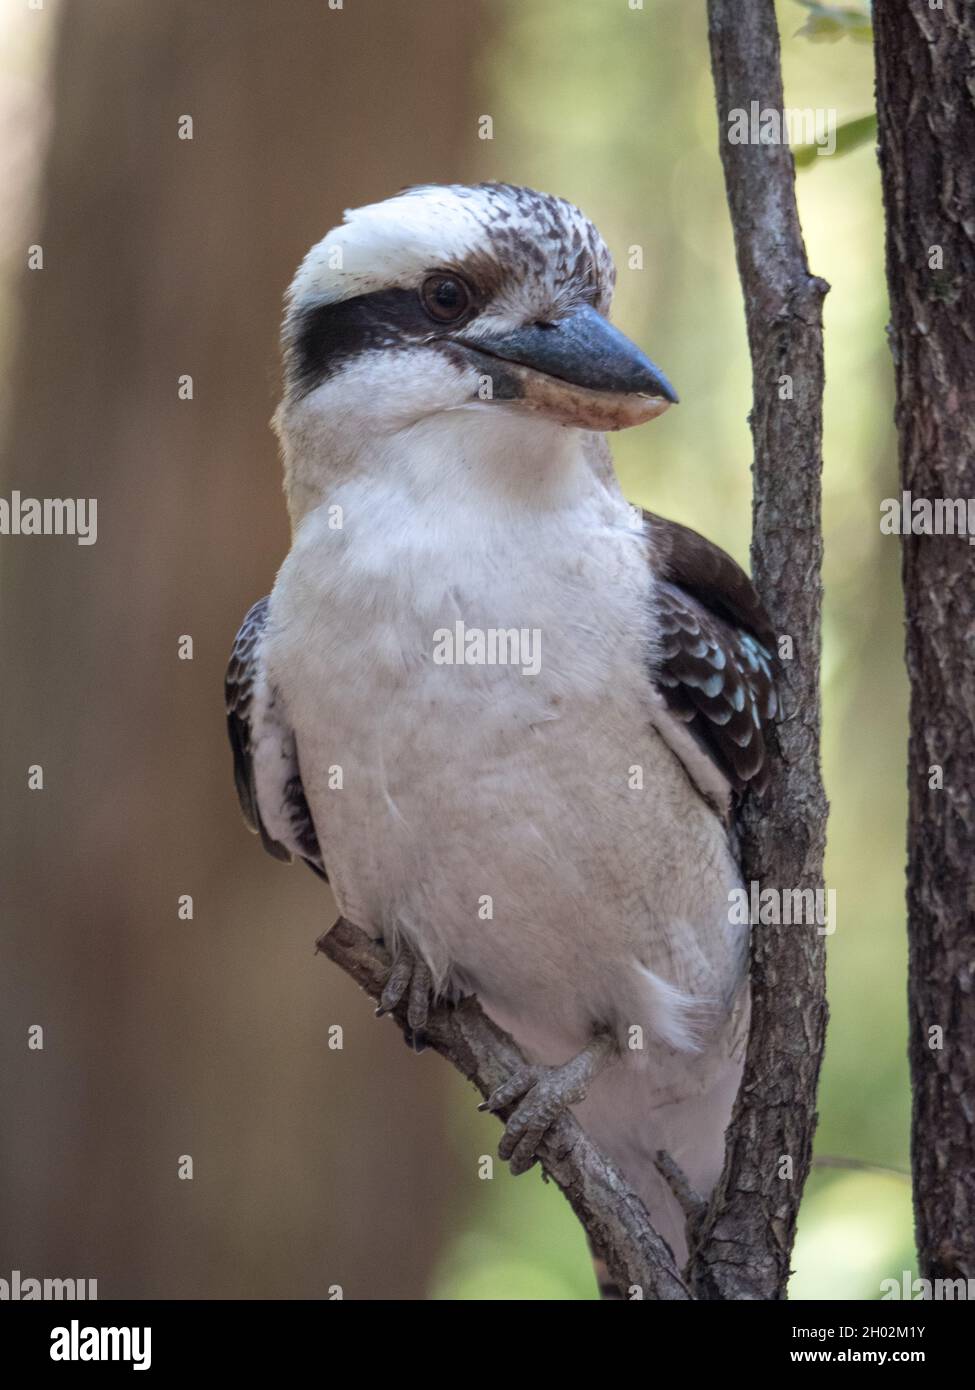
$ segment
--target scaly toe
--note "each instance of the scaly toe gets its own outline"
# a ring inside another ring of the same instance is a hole
[[[424,962],[415,960],[410,986],[407,1013],[407,1021],[414,1036],[422,1045],[422,1038],[428,1020],[430,1003],[433,990],[433,982],[431,972]]]
[[[414,969],[414,961],[411,953],[404,950],[399,953],[393,963],[381,996],[377,1015],[381,1016],[394,1010],[403,998],[410,984]]]
[[[512,1173],[516,1174],[526,1171],[534,1163],[539,1145],[547,1132],[564,1107],[560,1103],[556,1094],[542,1080],[532,1087],[509,1119],[500,1143],[498,1153],[501,1158],[510,1161]]]
[[[536,1132],[530,1130],[518,1141],[509,1159],[509,1170],[514,1177],[530,1170],[538,1160],[538,1150],[547,1130],[543,1128]]]
[[[515,1072],[504,1082],[484,1101],[480,1103],[477,1109],[494,1113],[510,1106],[523,1097],[535,1086],[539,1078],[538,1069],[531,1067],[526,1067]]]

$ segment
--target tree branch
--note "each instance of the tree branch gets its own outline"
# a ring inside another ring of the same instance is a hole
[[[793,160],[787,144],[731,144],[730,112],[784,108],[774,0],[708,0],[709,36],[718,115],[720,149],[744,299],[753,378],[754,487],[752,561],[754,578],[777,633],[792,639],[794,659],[785,661],[784,715],[772,736],[773,787],[769,806],[748,802],[742,812],[744,880],[778,888],[821,889],[827,807],[819,767],[820,697],[822,348],[821,303],[828,286],[808,272],[795,198]],[[816,1093],[826,1025],[824,938],[811,926],[761,926],[752,930],[751,965],[752,1017],[745,1071],[727,1138],[725,1167],[694,1243],[688,1273],[697,1297],[725,1299],[784,1298],[798,1207],[811,1159]]]
[[[645,1207],[618,1171],[592,1143],[568,1113],[557,1121],[540,1148],[541,1167],[563,1192],[621,1290],[640,1289],[645,1300],[688,1300],[692,1296],[677,1270],[670,1249],[651,1227]],[[453,1006],[433,1006],[425,1030],[425,1041],[474,1083],[485,1099],[526,1061],[512,1038],[489,1019],[472,996]],[[390,959],[384,949],[353,924],[342,918],[317,942],[317,949],[347,972],[373,999],[379,999],[389,971]],[[406,1026],[406,1000],[390,1014],[401,1028]]]

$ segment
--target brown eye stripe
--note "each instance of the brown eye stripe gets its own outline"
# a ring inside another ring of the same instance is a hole
[[[289,387],[299,395],[308,393],[334,374],[345,361],[364,351],[396,346],[422,341],[431,334],[431,321],[414,289],[390,288],[333,303],[317,305],[304,310],[295,318],[286,350],[286,370]]]

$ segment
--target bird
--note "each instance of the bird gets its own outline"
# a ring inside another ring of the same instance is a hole
[[[731,557],[692,529],[629,504],[615,476],[606,433],[647,423],[678,402],[664,372],[610,321],[614,260],[592,221],[567,200],[508,183],[421,185],[352,211],[305,255],[286,294],[282,329],[283,391],[273,422],[282,459],[292,542],[269,595],[250,608],[234,643],[225,686],[237,791],[245,818],[274,858],[302,860],[329,883],[341,914],[387,948],[392,961],[379,1012],[407,1003],[408,1029],[420,1041],[432,1002],[471,996],[515,1039],[527,1061],[486,1102],[509,1115],[498,1151],[514,1173],[528,1171],[549,1128],[567,1108],[634,1187],[679,1264],[689,1255],[685,1213],[656,1161],[663,1151],[705,1199],[717,1181],[748,1034],[748,926],[729,906],[742,886],[738,825],[745,796],[765,796],[771,767],[769,727],[778,713],[776,636],[750,578]]]

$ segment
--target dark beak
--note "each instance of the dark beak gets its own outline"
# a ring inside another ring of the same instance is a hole
[[[587,390],[606,393],[636,394],[675,404],[679,399],[665,376],[641,350],[593,308],[586,305],[560,321],[527,325],[505,335],[462,340],[472,349]]]

